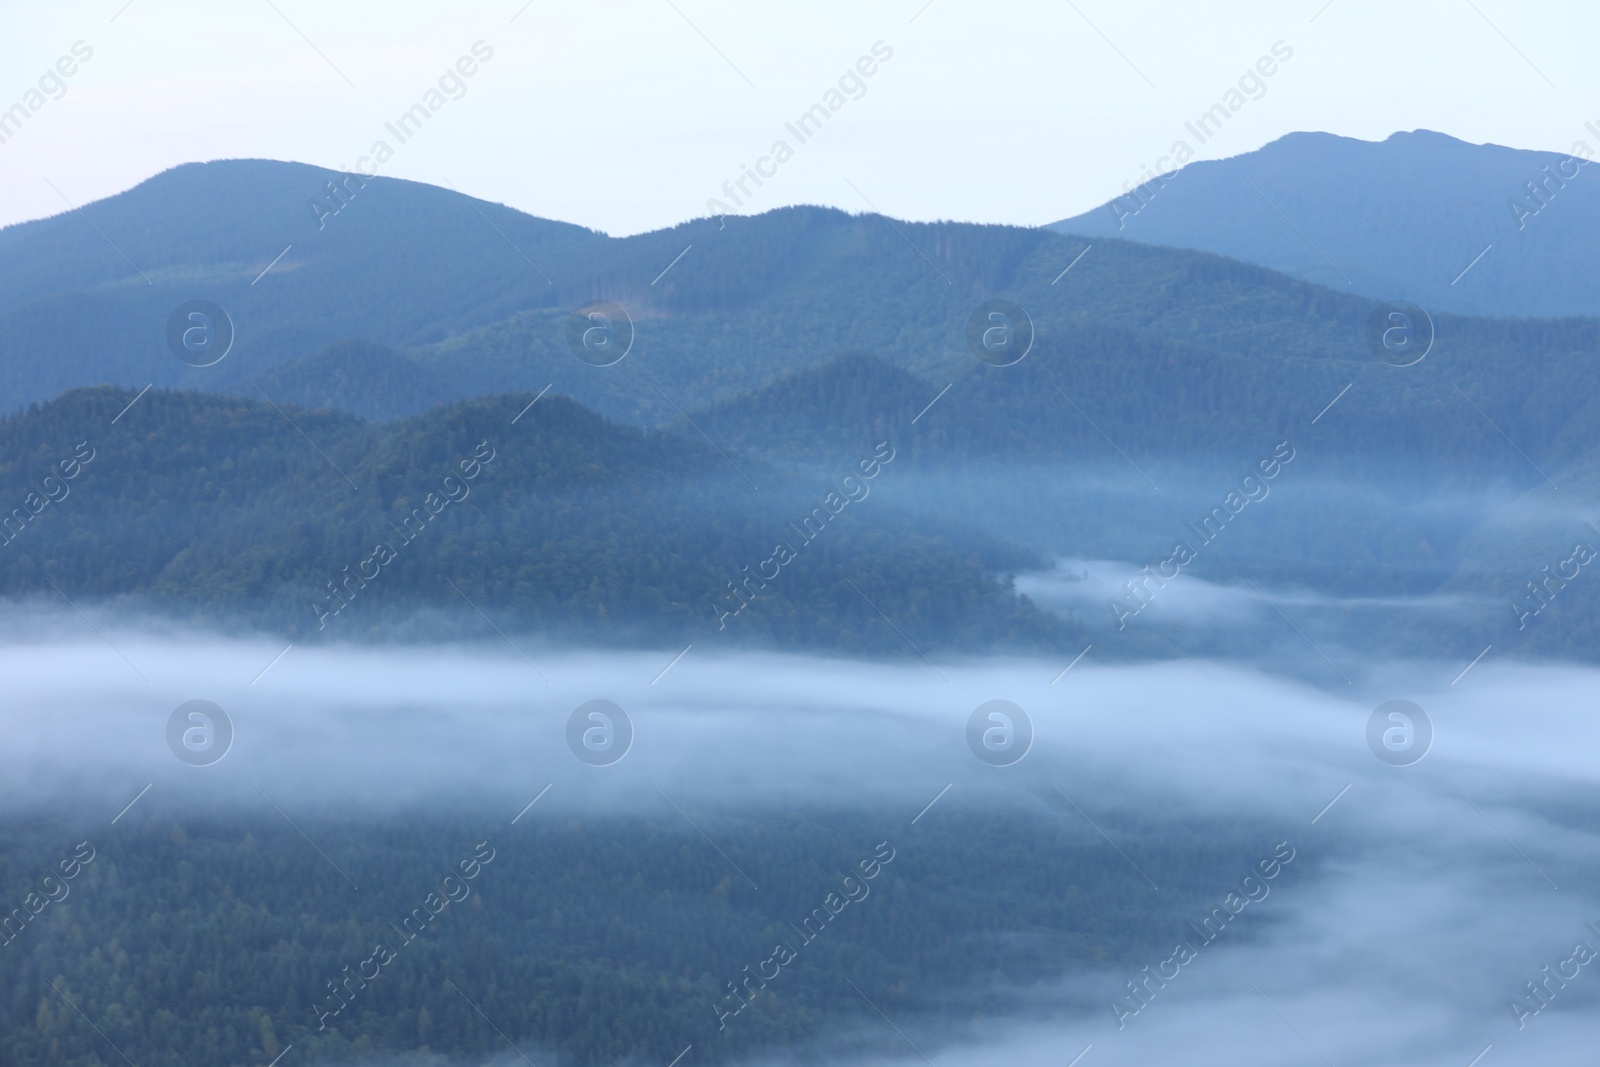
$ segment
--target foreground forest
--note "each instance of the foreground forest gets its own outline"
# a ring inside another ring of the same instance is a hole
[[[294,829],[272,814],[222,817],[138,809],[117,825],[97,830],[67,892],[0,945],[0,1061],[91,1067],[117,1061],[108,1041],[143,1067],[179,1067],[196,1062],[266,1065],[292,1044],[297,1063],[334,1064],[377,1053],[417,1050],[459,1057],[508,1053],[509,1040],[537,1062],[589,1067],[621,1062],[667,1063],[692,1042],[697,1062],[723,1062],[763,1050],[804,1048],[822,1034],[846,1033],[866,1051],[906,1051],[862,996],[933,1045],[950,1024],[1008,1011],[1044,993],[1048,1011],[1102,1012],[1116,981],[1090,1001],[1050,991],[1062,971],[1127,967],[1132,973],[1189,931],[1278,840],[1268,827],[1241,822],[1223,829],[1102,821],[1168,890],[1160,893],[1057,798],[1058,816],[1009,809],[949,811],[911,827],[873,812],[824,808],[702,817],[728,862],[683,824],[633,816],[534,814],[514,826],[475,813],[412,813],[382,822],[302,816]],[[74,853],[78,831],[57,818],[6,818],[0,884],[29,887]],[[771,981],[749,985],[742,1010],[729,988],[760,969]],[[1291,885],[1308,874],[1305,861],[1286,864],[1275,886]],[[776,943],[794,953],[773,978]],[[74,1007],[98,1021],[101,1033],[83,1025]],[[394,957],[369,963],[381,943]]]

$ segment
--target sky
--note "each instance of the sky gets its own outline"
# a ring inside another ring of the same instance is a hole
[[[624,236],[719,211],[713,199],[747,213],[803,202],[903,217],[1036,225],[1074,215],[1110,199],[1185,135],[1184,124],[1215,104],[1266,56],[1273,71],[1196,159],[1236,156],[1295,130],[1319,130],[1371,140],[1418,127],[1520,148],[1566,150],[1600,114],[1600,75],[1587,52],[1600,27],[1594,5],[1473,0],[1397,4],[1375,0],[1283,0],[1230,3],[914,0],[741,4],[711,0],[609,0],[582,4],[532,0],[312,4],[306,0],[88,0],[0,7],[0,106],[40,104],[0,146],[0,226],[45,216],[119,192],[181,162],[258,156],[352,169],[382,139],[394,153],[375,172],[443,185],[528,212]],[[384,128],[437,87],[447,81],[425,128],[403,144]],[[803,142],[784,126],[818,103],[833,106],[826,124]],[[749,166],[765,170],[763,184],[734,185]],[[89,58],[50,71],[77,46]],[[471,76],[448,76],[464,56]]]

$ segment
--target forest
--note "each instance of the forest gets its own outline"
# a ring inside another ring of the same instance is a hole
[[[154,806],[93,832],[94,860],[83,864],[67,895],[0,950],[0,1060],[91,1067],[120,1061],[112,1045],[143,1067],[178,1067],[196,1062],[265,1066],[292,1044],[298,1063],[340,1063],[367,1054],[414,1050],[480,1058],[515,1046],[537,1061],[588,1067],[620,1062],[667,1063],[692,1042],[696,1062],[724,1062],[769,1049],[814,1047],[817,1034],[841,1032],[870,1052],[907,1052],[860,994],[932,1047],[956,1024],[1037,1002],[1046,1013],[1105,1013],[1122,982],[1107,976],[1100,996],[1065,994],[1053,985],[1064,969],[1136,968],[1192,934],[1185,922],[1209,912],[1282,836],[1251,819],[1202,828],[1114,815],[1099,818],[1166,888],[1159,893],[1058,799],[1059,814],[1009,806],[954,809],[910,827],[879,812],[824,807],[718,814],[699,821],[748,881],[682,823],[637,815],[548,813],[513,826],[470,809],[406,812],[403,818],[300,817],[294,830],[274,814],[200,813]],[[68,817],[8,815],[0,887],[25,886],[72,854],[81,832]],[[1273,883],[1277,893],[1312,873],[1316,861],[1302,856]],[[856,896],[824,925],[809,916],[846,891]],[[760,964],[782,942],[793,952],[778,978]],[[1266,933],[1272,920],[1253,914],[1229,940]],[[363,967],[380,944],[392,950],[384,966]]]

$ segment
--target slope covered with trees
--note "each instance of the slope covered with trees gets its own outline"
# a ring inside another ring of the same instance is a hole
[[[264,1067],[292,1043],[299,1063],[330,1064],[417,1050],[464,1060],[509,1053],[508,1039],[539,1063],[668,1062],[692,1042],[696,1062],[727,1062],[766,1052],[812,1047],[829,1034],[854,1034],[860,1053],[900,1054],[904,1047],[850,984],[933,1048],[950,1034],[949,1022],[1010,1011],[1034,984],[1109,966],[1135,973],[1211,910],[1279,839],[1257,823],[1145,826],[1106,823],[1168,890],[1159,894],[1082,823],[1019,810],[953,811],[908,833],[886,833],[881,812],[813,808],[705,818],[702,825],[759,887],[746,883],[686,827],[638,817],[592,815],[487,831],[470,813],[418,813],[381,826],[312,816],[299,824],[354,881],[348,884],[281,819],[141,813],[96,839],[69,892],[0,949],[0,1059],[81,1067],[112,1062],[118,1048],[143,1067],[210,1062]],[[6,886],[34,884],[77,840],[61,821],[8,821],[0,877]],[[1106,997],[1057,1000],[1058,1012],[1101,1013],[1118,984],[1106,979]],[[1306,877],[1310,859],[1285,866],[1273,889]],[[775,978],[769,960],[780,942],[793,951]],[[391,950],[382,964],[370,963],[379,944]],[[65,997],[100,1028],[86,1027]]]
[[[452,405],[403,421],[371,425],[346,414],[275,408],[267,403],[199,394],[82,390],[0,424],[0,489],[11,506],[0,556],[0,588],[10,597],[63,595],[99,599],[125,597],[183,615],[251,622],[300,635],[375,636],[424,608],[476,621],[479,608],[508,624],[574,640],[677,642],[711,630],[730,641],[871,651],[905,650],[906,638],[930,645],[1057,647],[1070,631],[1013,594],[994,574],[1038,564],[1037,558],[1000,540],[920,530],[896,509],[879,507],[858,464],[870,463],[874,478],[893,478],[894,448],[867,452],[826,480],[791,475],[748,458],[737,464],[700,440],[613,424],[563,397],[518,395]],[[779,542],[789,545],[794,558],[772,562]]]

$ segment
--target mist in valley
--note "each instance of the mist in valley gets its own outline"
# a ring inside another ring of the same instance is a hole
[[[1180,890],[1210,903],[1162,916],[1159,941],[1192,950],[1180,966],[1171,946],[1134,968],[1063,959],[1050,979],[997,987],[976,1013],[952,992],[945,1010],[895,1020],[903,1039],[876,1017],[809,1042],[810,1055],[843,1063],[907,1062],[921,1052],[941,1065],[1033,1060],[1132,1063],[1169,1055],[1206,1063],[1466,1063],[1479,1053],[1570,1056],[1595,1036],[1588,973],[1549,984],[1541,1001],[1524,988],[1599,939],[1592,816],[1600,804],[1592,668],[1483,662],[1457,680],[1453,661],[1371,662],[1353,684],[1312,685],[1251,664],[1181,660],[1133,665],[988,658],[870,662],[696,648],[616,653],[535,644],[291,649],[193,634],[160,638],[109,628],[104,640],[15,642],[1,654],[9,684],[8,742],[0,756],[6,821],[56,821],[63,849],[82,836],[110,858],[135,826],[213,819],[243,826],[390,826],[445,817],[513,854],[530,826],[585,820],[662,824],[679,830],[710,884],[731,874],[715,842],[728,820],[846,811],[908,859],[941,821],[968,818],[1052,822],[1116,862],[1127,894],[1158,902]],[[164,736],[173,709],[196,698],[223,708],[235,733],[225,757],[204,767],[181,763]],[[1015,702],[1031,725],[1031,748],[1007,767],[984,763],[966,737],[974,708],[995,699]],[[573,710],[595,699],[614,701],[632,725],[631,747],[607,766],[585,763],[566,739]],[[1367,740],[1374,709],[1397,698],[1423,708],[1433,734],[1423,758],[1404,767],[1385,762]],[[1202,826],[1239,859],[1211,884],[1177,886],[1162,831]],[[743,873],[766,887],[793,875],[754,864]],[[1262,877],[1287,852],[1281,878]]]

